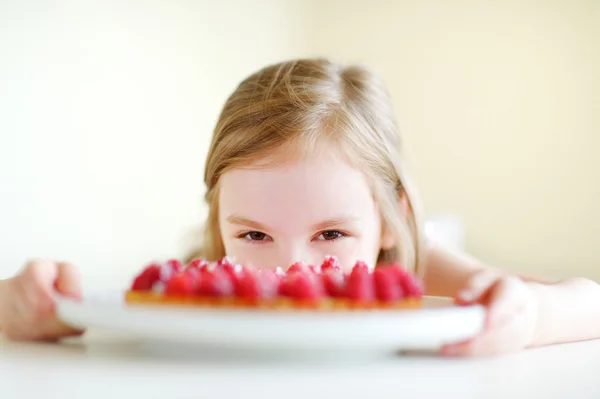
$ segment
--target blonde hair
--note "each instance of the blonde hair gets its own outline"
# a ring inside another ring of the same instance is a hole
[[[219,227],[218,205],[219,177],[232,168],[246,167],[269,158],[283,148],[293,149],[304,148],[304,152],[325,147],[340,150],[351,161],[357,163],[370,179],[374,198],[381,213],[383,227],[393,234],[395,245],[390,249],[380,251],[378,262],[398,261],[412,270],[418,270],[421,249],[420,226],[413,193],[410,188],[401,163],[401,141],[391,102],[382,82],[366,68],[358,66],[345,67],[324,59],[299,59],[267,66],[241,82],[225,103],[214,131],[205,167],[206,200],[209,207],[209,214],[206,222],[201,246],[191,253],[189,258],[202,257],[213,261],[226,255]],[[409,211],[406,216],[401,209],[404,200]],[[334,146],[323,146],[324,141]]]

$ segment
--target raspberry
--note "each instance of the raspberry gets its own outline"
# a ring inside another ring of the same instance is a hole
[[[228,265],[223,267],[223,270],[227,273],[231,280],[233,284],[234,288],[234,295],[239,296],[240,289],[240,285],[245,276],[249,269],[241,265],[237,265],[233,266]]]
[[[262,297],[268,298],[275,297],[278,293],[282,278],[277,272],[277,270],[259,270],[258,274],[259,276],[259,280],[261,285]]]
[[[320,278],[311,272],[298,272],[286,276],[283,281],[281,290],[284,295],[292,298],[306,300],[317,300],[325,294],[323,284]]]
[[[200,281],[197,290],[197,294],[205,296],[230,296],[234,291],[234,283],[226,271],[218,267],[211,271],[207,269],[205,269],[200,272]]]
[[[174,273],[170,266],[166,265],[167,264],[162,264],[159,269],[159,278],[160,282],[166,283],[172,276]]]
[[[228,274],[231,279],[234,280],[238,278],[244,272],[244,268],[242,265],[236,264],[231,264],[227,263],[222,265],[221,268],[224,272]]]
[[[186,267],[181,273],[188,275],[188,277],[194,280],[195,284],[199,283],[199,281],[201,273],[200,269]]]
[[[170,279],[172,275],[181,271],[182,271],[183,267],[180,261],[176,259],[170,259],[162,264],[160,267],[160,282],[166,283]]]
[[[234,285],[234,291],[237,291],[235,287],[242,275],[245,271],[245,267],[239,264],[234,263],[233,258],[229,257],[225,257],[217,262],[217,267],[221,269],[226,272],[233,284]]]
[[[235,266],[235,262],[233,258],[234,257],[230,257],[226,256],[224,257],[218,261],[217,260],[217,265],[220,266]]]
[[[183,265],[182,265],[181,261],[180,261],[176,259],[170,259],[166,261],[165,264],[166,265],[171,268],[171,269],[174,273],[179,272],[183,269]]]
[[[292,288],[292,284],[291,282],[293,274],[287,274],[281,278],[280,281],[278,292],[279,295],[284,297],[291,296]]]
[[[424,293],[422,283],[416,276],[406,275],[406,278],[401,281],[401,285],[407,297],[418,298],[422,297]]]
[[[336,270],[332,268],[328,268],[321,274],[321,278],[325,292],[331,297],[343,297],[344,291],[344,286],[345,280],[344,276],[341,272]]]
[[[194,269],[199,271],[202,270],[206,269],[210,263],[206,260],[202,259],[194,259],[187,265],[187,269]]]
[[[422,284],[418,277],[399,265],[395,264],[393,265],[389,265],[386,269],[395,276],[397,282],[403,290],[404,296],[409,297],[415,297],[420,298],[423,294],[423,289]]]
[[[257,274],[250,272],[245,272],[238,281],[236,285],[236,295],[241,298],[252,299],[257,299],[261,297],[261,289],[259,280]]]
[[[375,293],[373,280],[373,276],[369,271],[368,266],[363,262],[358,261],[355,265],[346,282],[346,296],[353,301],[362,302],[371,302],[375,297]]]
[[[297,262],[293,264],[288,268],[287,273],[291,273],[302,272],[310,271],[309,266],[308,266],[303,262]]]
[[[270,298],[275,296],[278,292],[279,280],[273,271],[259,271],[255,269],[246,268],[242,274],[240,275],[236,285],[236,295],[241,298],[256,300],[260,298]]]
[[[137,276],[135,278],[131,286],[131,290],[136,291],[147,291],[151,290],[154,284],[160,280],[160,266],[155,263],[149,265]]]
[[[280,267],[279,266],[275,268],[274,271],[275,276],[280,280],[286,275],[285,271]]]
[[[366,272],[368,273],[370,270],[369,266],[364,262],[362,261],[357,261],[354,266],[353,268],[353,272],[356,269],[360,269],[361,271]]]
[[[165,290],[165,295],[172,296],[186,296],[193,295],[195,290],[195,280],[192,274],[184,272],[178,272],[173,275],[166,283]]]
[[[311,265],[307,265],[306,263],[302,262],[297,262],[293,264],[288,268],[287,273],[304,272],[309,272],[315,274],[321,273],[320,272],[320,268],[319,266]]]
[[[376,293],[378,299],[384,302],[392,302],[398,300],[403,296],[403,292],[402,288],[393,272],[388,268],[381,267],[374,270],[373,275]]]
[[[323,262],[321,266],[321,271],[324,272],[327,270],[332,269],[336,271],[340,271],[341,269],[338,259],[334,256],[327,256]]]

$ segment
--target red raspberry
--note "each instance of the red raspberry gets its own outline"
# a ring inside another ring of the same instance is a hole
[[[274,270],[274,275],[280,280],[284,279],[283,278],[286,274],[284,270],[280,267],[276,267]]]
[[[236,285],[236,295],[241,298],[256,300],[260,298],[271,298],[277,295],[279,284],[279,280],[273,271],[261,271],[254,269],[246,268],[242,274],[240,275]]]
[[[196,286],[194,278],[192,274],[184,272],[178,272],[173,275],[166,283],[165,290],[165,295],[170,296],[186,296],[193,295],[195,291]]]
[[[227,263],[222,265],[221,268],[232,280],[234,280],[238,279],[240,275],[244,273],[244,268],[242,265],[236,264],[231,264]]]
[[[370,302],[375,298],[375,294],[373,276],[369,271],[368,266],[363,262],[358,261],[348,277],[346,284],[346,296],[353,301],[362,302]]]
[[[180,260],[176,259],[170,259],[165,262],[165,263],[168,267],[169,266],[174,273],[179,272],[183,269],[183,266]]]
[[[235,286],[238,282],[242,275],[245,271],[245,267],[239,264],[234,263],[233,258],[229,257],[225,257],[217,262],[217,267],[222,268],[227,274]],[[234,291],[238,291],[235,288]]]
[[[180,261],[176,259],[170,259],[162,264],[160,268],[160,282],[166,283],[170,279],[172,275],[181,271],[182,271],[183,267]]]
[[[228,296],[233,294],[234,290],[234,281],[232,281],[228,273],[224,270],[218,267],[213,270],[205,269],[201,271],[199,277],[200,281],[197,290],[197,294],[204,296]]]
[[[296,262],[290,266],[287,271],[287,273],[305,272],[310,271],[309,266],[307,265],[303,262]]]
[[[402,288],[393,272],[390,268],[380,267],[375,269],[373,273],[376,295],[379,300],[386,302],[392,302],[402,298],[403,294]]]
[[[231,257],[226,256],[221,259],[217,261],[217,265],[220,266],[235,266],[235,262],[233,258]]]
[[[233,284],[234,290],[234,294],[238,292],[238,287],[240,283],[246,272],[245,269],[241,268],[241,265],[240,268],[228,269],[230,268],[224,269],[225,271],[228,275]]]
[[[155,263],[149,265],[137,276],[135,278],[131,286],[131,291],[147,291],[151,290],[154,284],[160,280],[160,266]]]
[[[387,267],[391,273],[395,276],[397,282],[401,287],[405,297],[415,297],[420,298],[423,294],[423,289],[422,284],[418,277],[399,265],[395,264]]]
[[[292,276],[294,274],[287,274],[281,278],[279,286],[278,293],[281,296],[291,296],[292,286],[291,282]]]
[[[281,285],[282,276],[278,275],[277,270],[259,270],[258,274],[261,285],[262,297],[266,298],[270,298],[274,297],[278,294],[280,283]]]
[[[199,284],[201,272],[199,269],[186,267],[181,273],[183,273],[189,276],[189,278],[193,279],[193,280],[197,286],[198,282]]]
[[[207,260],[203,259],[194,259],[187,265],[187,269],[194,269],[199,271],[202,270],[206,269],[210,263]]]
[[[234,295],[239,296],[240,289],[240,285],[246,274],[250,269],[241,265],[236,265],[232,266],[228,265],[223,267],[223,270],[227,273],[231,280],[233,284],[234,288]]]
[[[357,261],[354,266],[353,268],[353,272],[355,269],[359,269],[364,272],[369,272],[370,270],[370,269],[366,262],[362,261]]]
[[[170,266],[166,265],[167,264],[163,264],[160,266],[159,273],[159,280],[164,283],[165,283],[171,278],[174,273]]]
[[[259,299],[261,296],[261,289],[258,274],[250,271],[245,271],[240,277],[236,284],[235,291],[237,297],[248,299]]]
[[[319,266],[311,265],[307,265],[306,263],[302,262],[296,262],[289,267],[287,271],[288,273],[303,272],[309,272],[315,274],[321,273],[320,272],[320,268]]]
[[[344,293],[344,286],[345,280],[344,276],[341,272],[336,270],[332,268],[328,268],[321,275],[322,282],[326,293],[331,297],[337,298],[338,297],[343,297]]]
[[[282,290],[283,295],[297,299],[310,300],[317,300],[325,295],[323,284],[320,278],[311,272],[298,272],[287,275],[282,283]]]
[[[340,271],[341,267],[338,260],[335,256],[327,256],[323,262],[321,266],[321,271],[324,272],[327,270],[332,269],[336,271]]]

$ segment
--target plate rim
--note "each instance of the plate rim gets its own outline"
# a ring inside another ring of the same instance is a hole
[[[249,311],[245,309],[201,309],[180,307],[127,306],[123,301],[124,291],[111,292],[112,300],[102,300],[98,294],[105,295],[107,291],[91,291],[80,300],[57,296],[57,314],[63,323],[82,329],[96,328],[114,330],[135,335],[142,339],[153,338],[196,344],[209,343],[264,347],[270,342],[275,346],[288,347],[298,338],[300,347],[311,349],[324,348],[324,344],[316,342],[311,344],[309,340],[321,334],[330,337],[337,336],[342,341],[326,344],[332,347],[347,348],[351,346],[369,348],[416,347],[422,349],[437,347],[444,343],[457,342],[474,336],[483,330],[485,321],[485,308],[480,305],[459,306],[455,305],[441,305],[415,309],[355,310],[348,312],[334,311],[330,312],[303,310],[298,312],[264,311]],[[171,324],[172,330],[159,324]],[[115,300],[114,295],[120,295],[121,301]],[[447,297],[435,297],[448,302]],[[444,325],[447,331],[439,330]]]

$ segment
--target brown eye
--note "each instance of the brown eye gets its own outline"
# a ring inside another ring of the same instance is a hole
[[[256,241],[261,241],[265,239],[266,238],[266,234],[256,231],[251,232],[247,233],[246,237],[251,240]]]
[[[322,240],[324,240],[328,241],[337,239],[343,236],[343,235],[341,232],[337,231],[324,231],[326,232],[322,232],[319,237],[323,237]]]

